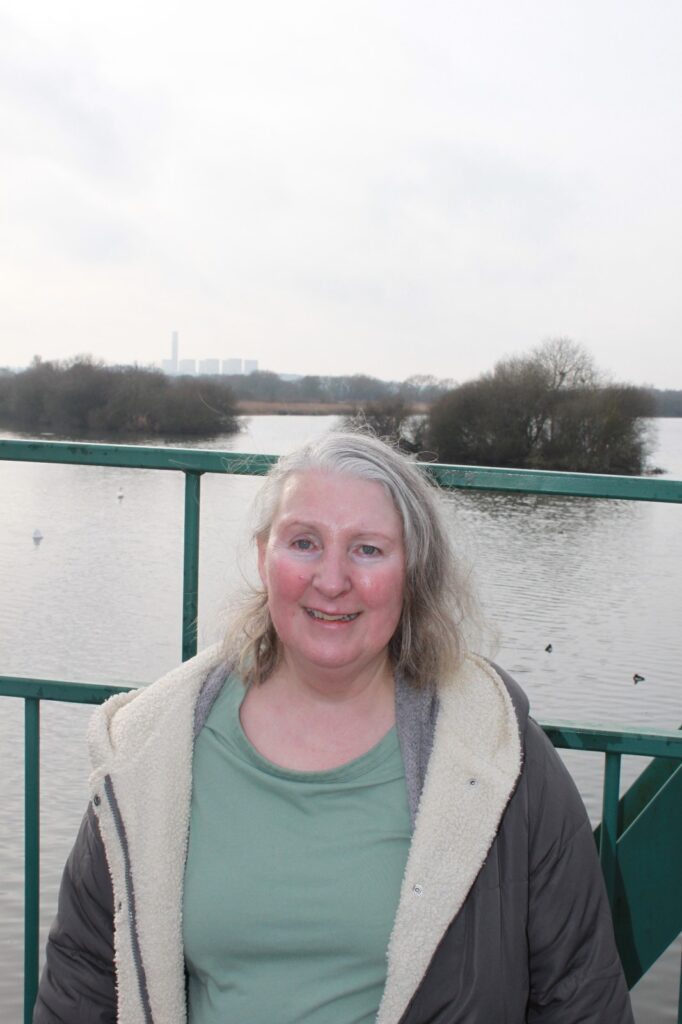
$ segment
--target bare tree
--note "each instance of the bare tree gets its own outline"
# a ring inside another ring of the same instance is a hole
[[[602,376],[598,371],[592,357],[583,346],[566,337],[559,337],[547,340],[531,352],[530,359],[543,369],[547,374],[549,387],[553,390],[572,388],[596,387],[603,382]]]
[[[427,441],[440,460],[458,464],[555,469],[576,471],[631,474],[643,472],[649,452],[650,430],[645,418],[653,413],[645,390],[605,383],[588,352],[568,339],[558,338],[544,343],[527,355],[508,358],[497,363],[493,371],[448,392],[431,408]]]

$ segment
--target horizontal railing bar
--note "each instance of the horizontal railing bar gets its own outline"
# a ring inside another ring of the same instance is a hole
[[[45,700],[73,703],[100,704],[113,695],[139,688],[145,684],[102,684],[87,682],[77,682],[9,676],[0,676],[0,696]]]
[[[679,503],[682,503],[682,481],[658,478],[650,478],[523,469],[513,469],[470,466],[456,466],[434,463],[423,464],[431,477],[444,489],[467,489],[564,496]]]
[[[572,749],[605,753],[682,759],[682,733],[678,730],[647,729],[643,730],[630,727],[609,727],[571,722],[552,721],[539,723],[555,747],[563,749]]]
[[[277,456],[248,453],[239,453],[202,449],[169,448],[160,446],[112,445],[95,443],[89,444],[74,442],[56,442],[33,440],[0,440],[0,460],[126,468],[219,473],[239,475],[264,475],[277,460]]]
[[[0,460],[152,469],[245,475],[264,475],[277,460],[276,456],[210,450],[131,445],[28,440],[0,440]],[[462,489],[676,503],[682,503],[682,481],[667,479],[576,473],[423,463],[424,470],[444,489]]]
[[[682,732],[678,730],[649,729],[645,731],[625,726],[617,728],[571,722],[544,721],[539,723],[555,747],[618,754],[653,757],[666,757],[682,760]],[[137,683],[119,685],[29,678],[14,676],[0,676],[0,696],[91,704],[99,704],[114,694],[127,692],[145,685]]]

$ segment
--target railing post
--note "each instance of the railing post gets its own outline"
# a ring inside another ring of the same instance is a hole
[[[618,827],[618,813],[620,782],[621,755],[617,753],[606,753],[603,792],[602,821],[600,835],[600,861],[605,881],[608,899],[612,910],[614,906],[616,881],[617,854],[616,850]]]
[[[195,655],[197,650],[198,585],[199,567],[200,496],[200,488],[201,472],[185,471],[184,541],[183,598],[182,637],[182,661],[187,660]]]
[[[30,1024],[38,988],[39,936],[39,873],[40,851],[40,701],[36,698],[27,698],[24,703],[25,711],[25,785],[24,818],[25,868],[24,891],[24,1023]]]

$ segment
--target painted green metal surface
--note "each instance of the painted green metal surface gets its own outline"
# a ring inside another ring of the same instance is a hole
[[[594,831],[614,920],[615,933],[629,988],[633,987],[676,938],[682,927],[682,758],[668,756],[655,757],[618,801],[620,754],[606,754],[602,822]],[[566,735],[565,727],[560,733],[571,741],[568,746],[594,749],[599,737],[590,729],[583,735]],[[681,995],[678,1004],[678,1024],[682,1024],[682,970],[680,976]],[[616,746],[629,745],[630,737],[623,736]],[[677,746],[665,744],[667,755]],[[613,737],[606,737],[607,744],[613,745]],[[662,737],[651,737],[658,742]]]
[[[435,464],[425,464],[425,468],[431,477],[444,489],[469,489],[583,497],[682,503],[682,481],[654,478],[528,470]]]
[[[651,761],[621,797],[618,808],[618,835],[622,834],[634,821],[677,769],[679,763],[676,759],[658,757]],[[601,828],[599,824],[594,832],[596,842],[599,849]]]
[[[634,985],[677,937],[682,926],[682,890],[681,875],[682,855],[682,765],[679,765],[659,791],[624,832],[618,842],[618,867],[613,908],[615,929],[620,952],[629,986]]]
[[[35,440],[0,440],[0,460],[138,468],[251,475],[263,475],[278,458],[272,455],[258,455],[210,450],[128,445],[89,444]],[[682,503],[682,482],[668,479],[556,472],[423,463],[424,470],[444,489],[469,489],[524,493]]]
[[[24,1024],[30,1024],[38,987],[39,971],[40,835],[40,704],[43,699],[74,703],[99,704],[115,693],[127,692],[131,687],[116,687],[93,684],[17,678],[13,677],[0,677],[0,695],[24,698],[24,973]]]
[[[182,661],[188,660],[196,654],[197,648],[198,598],[199,564],[200,504],[200,491],[201,473],[191,471],[185,473],[184,534],[182,641]]]
[[[13,676],[0,676],[0,696],[16,697],[32,700],[50,700],[64,702],[96,705],[102,703],[111,696],[137,688],[144,684],[137,683],[112,685],[86,682],[74,682]]]
[[[24,837],[25,882],[24,887],[24,1007],[33,1007],[38,989],[39,939],[40,848],[40,703],[38,699],[30,698],[25,700],[24,714],[25,720],[25,752]]]
[[[624,725],[618,728],[596,725],[580,725],[576,722],[566,722],[555,721],[540,723],[554,745],[561,750],[574,751],[593,751],[604,754],[634,754],[641,757],[682,759],[682,732],[676,729],[634,729]]]
[[[129,468],[222,473],[241,475],[264,475],[277,460],[277,456],[227,452],[212,450],[129,445],[87,444],[72,442],[56,442],[37,440],[0,440],[0,460]]]
[[[613,754],[631,754],[641,756],[682,759],[682,732],[675,730],[652,729],[644,731],[625,726],[607,728],[602,726],[584,725],[572,722],[554,721],[547,721],[540,724],[555,747],[559,748],[601,752]]]
[[[603,789],[601,833],[599,848],[600,861],[605,882],[609,904],[612,908],[615,896],[617,863],[616,850],[618,828],[618,812],[621,760],[621,755],[616,753],[606,753],[605,758],[605,765]]]

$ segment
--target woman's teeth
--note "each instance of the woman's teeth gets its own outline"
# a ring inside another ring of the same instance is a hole
[[[309,616],[315,619],[325,621],[338,621],[347,622],[355,620],[358,617],[359,613],[340,614],[328,614],[318,610],[310,608],[305,608],[306,611]]]

